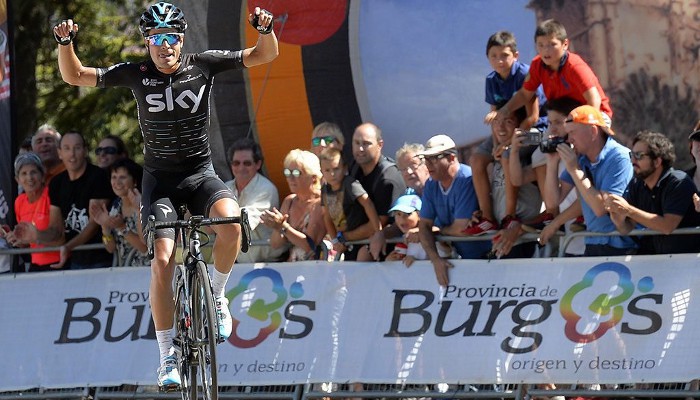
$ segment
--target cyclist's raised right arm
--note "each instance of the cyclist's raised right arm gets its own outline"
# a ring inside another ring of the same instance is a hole
[[[65,82],[75,86],[88,86],[95,87],[97,84],[97,69],[93,67],[84,67],[74,51],[72,43],[66,45],[58,44],[58,62],[62,78]],[[78,25],[74,24],[72,20],[65,20],[54,27],[54,34],[60,38],[68,37],[72,32],[75,36],[79,29]]]

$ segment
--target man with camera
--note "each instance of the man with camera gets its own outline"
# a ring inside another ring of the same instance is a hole
[[[608,194],[622,195],[631,179],[633,173],[628,149],[613,139],[614,132],[608,127],[600,110],[588,105],[583,105],[572,110],[565,122],[565,131],[568,137],[567,143],[557,145],[557,153],[566,168],[558,180],[548,176],[546,184],[547,195],[559,199],[567,194],[575,187],[579,194],[580,205],[588,232],[611,232],[617,230],[604,206],[604,197]],[[637,246],[631,238],[622,236],[587,236],[585,240],[584,256],[605,256],[635,254]],[[540,238],[541,243],[546,237],[544,231]]]
[[[508,212],[506,199],[507,181],[511,178],[506,173],[506,168],[510,169],[511,162],[518,165],[518,172],[522,172],[518,184],[512,183],[518,187],[514,217],[509,224],[502,226],[500,230],[492,240],[492,248],[491,255],[500,258],[528,258],[533,256],[536,245],[535,240],[524,240],[520,237],[526,232],[522,221],[533,220],[539,213],[542,205],[542,201],[538,188],[534,183],[536,179],[534,172],[530,166],[532,158],[532,151],[521,151],[521,142],[526,141],[530,132],[523,132],[518,128],[526,116],[522,108],[503,119],[497,120],[491,126],[496,146],[503,150],[496,158],[489,173],[491,206],[496,218],[505,218]],[[535,143],[534,136],[529,138],[533,140],[530,146],[541,142],[539,131]],[[503,163],[499,162],[501,158],[505,159]],[[509,151],[505,150],[510,145]]]

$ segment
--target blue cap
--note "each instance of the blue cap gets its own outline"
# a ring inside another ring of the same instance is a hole
[[[420,211],[422,204],[421,198],[416,195],[401,195],[396,201],[392,207],[388,212],[399,211],[409,214],[415,211]]]

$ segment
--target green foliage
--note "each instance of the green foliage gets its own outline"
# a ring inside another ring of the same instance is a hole
[[[76,52],[85,66],[105,67],[124,61],[140,61],[147,56],[136,24],[145,3],[137,0],[112,0],[92,1],[88,0],[56,1],[31,0],[11,3],[16,5],[14,10],[16,31],[16,65],[18,84],[22,89],[17,106],[18,123],[17,128],[18,141],[44,123],[52,123],[62,132],[73,128],[83,133],[93,149],[102,137],[112,134],[122,137],[132,154],[138,158],[142,156],[142,139],[136,116],[136,104],[129,89],[115,89],[81,88],[70,86],[61,79],[57,59],[57,46],[53,38],[52,27],[61,19],[72,18],[79,26],[79,32],[74,43]],[[33,51],[20,52],[21,43],[37,43]]]

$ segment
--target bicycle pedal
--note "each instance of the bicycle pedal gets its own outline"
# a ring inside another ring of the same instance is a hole
[[[172,392],[181,391],[181,385],[175,384],[170,384],[172,385],[159,386],[159,392],[162,393],[168,393]]]

